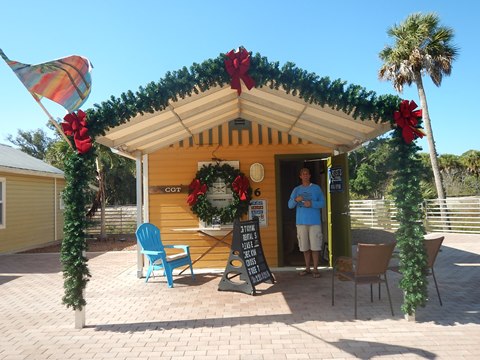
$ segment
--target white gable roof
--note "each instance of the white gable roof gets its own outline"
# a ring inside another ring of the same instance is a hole
[[[297,96],[288,93],[283,89],[271,89],[267,86],[244,91],[238,96],[236,90],[232,90],[228,83],[175,101],[171,101],[166,109],[152,113],[139,114],[128,122],[107,130],[106,134],[97,138],[97,142],[132,156],[137,152],[148,154],[229,121],[240,118],[258,123],[325,147],[340,152],[348,152],[358,147],[363,143],[391,130],[391,125],[370,120],[357,120],[342,111],[309,103]]]

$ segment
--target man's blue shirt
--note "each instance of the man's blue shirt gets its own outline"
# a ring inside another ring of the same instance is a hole
[[[320,186],[311,183],[307,186],[299,185],[293,189],[287,206],[291,209],[296,208],[296,225],[320,225],[321,223],[320,209],[325,207],[325,198]],[[295,199],[298,196],[302,196],[304,200],[308,200],[311,201],[311,207],[304,207],[302,202],[296,202]]]

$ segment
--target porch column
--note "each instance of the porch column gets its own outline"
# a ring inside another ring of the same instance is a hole
[[[137,225],[137,229],[142,223],[142,215],[143,211],[142,206],[143,201],[142,190],[142,154],[139,150],[135,153],[136,157],[136,197],[137,215],[136,219]],[[144,265],[143,256],[141,253],[140,245],[137,239],[137,278],[143,278],[143,263]]]
[[[142,158],[143,164],[143,216],[144,222],[150,222],[149,217],[149,193],[148,189],[149,185],[148,159],[148,154],[144,154]]]

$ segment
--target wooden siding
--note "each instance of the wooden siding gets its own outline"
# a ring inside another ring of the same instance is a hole
[[[55,241],[55,223],[54,219],[55,205],[54,198],[55,180],[57,183],[57,229],[57,240],[63,239],[63,210],[60,210],[60,194],[65,185],[65,181],[61,179],[4,173],[0,173],[0,177],[6,177],[6,229],[0,229],[0,253],[8,253],[17,252],[33,248],[52,243]]]
[[[253,195],[253,199],[266,199],[268,226],[261,228],[262,243],[269,266],[278,266],[277,222],[276,205],[275,155],[304,154],[325,154],[329,152],[326,148],[306,142],[284,133],[253,123],[250,126],[243,127],[239,130],[232,129],[231,125],[225,124],[217,128],[205,131],[195,137],[149,155],[149,186],[172,185],[189,185],[196,173],[198,162],[209,161],[213,158],[240,162],[240,170],[248,177],[251,164],[258,162],[264,165],[265,173],[264,181],[258,183],[251,182],[252,190],[258,189],[262,192],[258,198]],[[149,211],[150,221],[158,226],[161,230],[163,242],[170,244],[187,244],[191,246],[192,258],[196,259],[217,242],[196,232],[175,231],[174,229],[198,227],[199,220],[191,211],[186,201],[188,195],[184,194],[149,194]],[[220,243],[194,266],[198,268],[224,268],[229,254],[229,246]]]

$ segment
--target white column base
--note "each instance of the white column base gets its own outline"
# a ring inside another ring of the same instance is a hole
[[[407,320],[409,322],[415,322],[415,313],[411,314],[413,315],[405,314],[405,320]]]
[[[81,308],[83,309],[81,310],[75,310],[75,329],[81,329],[85,327],[86,321],[85,310],[85,306]]]

